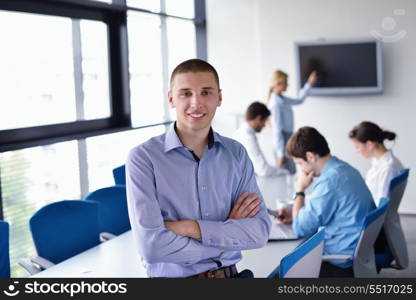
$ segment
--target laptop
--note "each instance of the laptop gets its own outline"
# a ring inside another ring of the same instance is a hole
[[[286,224],[280,223],[274,218],[272,216],[269,211],[269,217],[271,221],[272,224],[271,229],[269,235],[269,241],[295,240],[299,239],[294,233],[291,224]]]

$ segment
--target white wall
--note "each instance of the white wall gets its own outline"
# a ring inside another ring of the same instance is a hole
[[[356,154],[347,136],[350,129],[361,121],[370,120],[398,134],[398,139],[393,150],[406,167],[412,168],[409,183],[399,212],[416,213],[416,161],[415,157],[416,139],[415,129],[416,105],[415,97],[411,90],[416,84],[416,0],[368,0],[364,1],[318,0],[313,1],[307,0],[207,0],[208,44],[209,60],[218,68],[224,92],[224,105],[219,110],[219,114],[215,124],[217,130],[227,135],[231,134],[235,123],[228,113],[243,113],[247,105],[254,100],[265,98],[269,77],[274,69],[282,69],[292,75],[289,79],[288,95],[296,95],[294,51],[294,42],[324,38],[330,39],[366,37],[370,37],[370,31],[376,29],[382,32],[381,23],[384,17],[394,17],[397,23],[397,28],[408,31],[404,38],[394,43],[384,43],[383,48],[384,52],[385,90],[383,95],[320,98],[311,96],[304,105],[295,108],[295,127],[308,125],[316,127],[328,140],[332,153],[356,167],[365,175],[370,163]],[[270,128],[261,137],[263,145],[270,150]],[[405,15],[394,16],[393,9],[405,9]]]

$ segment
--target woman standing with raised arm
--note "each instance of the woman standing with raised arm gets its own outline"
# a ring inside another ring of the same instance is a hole
[[[312,86],[316,83],[317,77],[316,71],[312,72],[302,89],[300,90],[298,98],[290,98],[283,95],[287,88],[288,76],[285,72],[278,70],[273,73],[273,74],[269,90],[268,101],[268,108],[271,112],[271,121],[274,139],[273,142],[273,151],[278,165],[287,169],[292,174],[296,174],[296,169],[295,165],[291,159],[285,156],[285,149],[287,142],[292,135],[294,130],[294,119],[292,106],[302,104],[306,98]]]

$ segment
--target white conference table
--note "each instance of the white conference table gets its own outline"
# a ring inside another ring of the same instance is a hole
[[[53,278],[58,277],[77,278],[96,277],[119,278],[147,277],[146,270],[142,264],[134,243],[132,232],[129,231],[125,233],[62,262],[43,271],[32,276],[36,278]],[[255,277],[267,277],[270,273],[279,263],[282,258],[300,244],[301,240],[294,240],[290,241],[273,241],[268,243],[265,247],[258,249],[241,251],[243,258],[237,265],[238,270],[249,269],[253,272]]]

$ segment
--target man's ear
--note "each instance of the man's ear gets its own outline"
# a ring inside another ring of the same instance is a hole
[[[219,89],[219,94],[218,92],[219,100],[217,107],[218,105],[218,107],[221,106],[222,100],[222,91],[223,90]]]
[[[317,161],[317,154],[316,154],[312,152],[309,151],[307,152],[306,153],[307,162],[313,162],[313,163]]]
[[[168,92],[168,101],[171,107],[171,108],[175,108],[175,104],[174,106],[172,91],[170,89]]]

